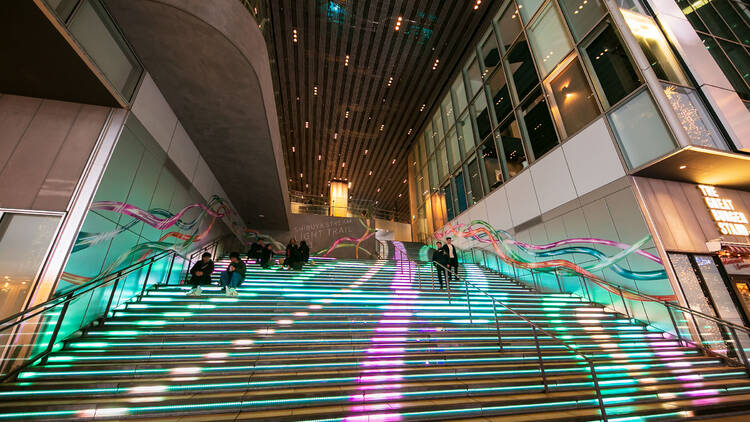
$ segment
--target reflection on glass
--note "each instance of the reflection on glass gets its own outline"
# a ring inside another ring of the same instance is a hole
[[[621,9],[621,12],[626,22],[632,33],[639,43],[644,53],[656,74],[661,79],[684,85],[688,85],[687,80],[678,62],[660,29],[651,17],[643,14],[627,10]]]
[[[478,153],[483,159],[486,176],[491,190],[499,186],[503,183],[503,178],[500,160],[495,145],[495,141],[493,137],[489,137],[479,148]]]
[[[425,130],[423,133],[425,141],[426,149],[426,153],[428,156],[431,155],[434,149],[434,134],[431,121],[428,121],[426,125]]]
[[[472,205],[479,201],[483,196],[482,182],[478,164],[476,158],[473,158],[467,166],[470,178],[469,179],[469,186],[471,190],[467,194],[467,199],[471,202],[468,202]]]
[[[468,206],[466,199],[466,195],[463,177],[463,172],[458,172],[455,177],[456,195],[457,202],[458,206],[458,212],[459,214],[466,210]]]
[[[470,91],[468,95],[473,96],[481,89],[483,79],[479,69],[478,59],[474,58],[466,69]]]
[[[450,221],[455,217],[453,200],[453,196],[451,190],[451,186],[448,182],[442,189],[443,194],[445,199],[445,206],[447,219]]]
[[[725,52],[744,79],[746,83],[750,84],[750,55],[747,50],[738,44],[722,40],[718,40],[722,48]]]
[[[739,1],[730,2],[730,0],[714,0],[712,4],[720,15],[728,25],[739,41],[747,45],[750,45],[750,5],[744,4]],[[745,15],[744,20],[738,11],[743,11]],[[730,3],[734,3],[734,6]]]
[[[455,105],[455,112],[457,115],[461,113],[465,110],[468,105],[464,83],[462,74],[460,72],[451,88],[454,97]]]
[[[711,5],[708,1],[702,1],[698,2],[695,2],[696,7],[693,8],[698,14],[703,21],[710,32],[715,35],[729,39],[735,39],[735,38],[722,18]]]
[[[531,24],[527,30],[527,35],[541,73],[544,78],[571,50],[573,46],[565,31],[563,22],[552,1],[544,9],[536,20]]]
[[[430,181],[429,186],[430,190],[435,189],[438,183],[437,170],[436,156],[434,154],[429,160],[429,177]]]
[[[690,0],[676,0],[678,5],[686,16],[688,20],[695,29],[701,31],[707,32],[707,30],[698,16],[694,11],[690,5],[693,2]]]
[[[498,122],[502,120],[512,111],[512,105],[507,83],[505,75],[501,68],[492,75],[489,81],[489,86],[494,105],[495,113]]]
[[[588,64],[592,69],[603,95],[602,101],[610,106],[615,104],[642,84],[640,79],[630,60],[629,56],[611,25],[608,25],[584,47]]]
[[[727,149],[710,117],[707,113],[700,100],[692,89],[665,84],[664,91],[668,101],[673,108],[692,144],[723,149]]]
[[[712,37],[701,34],[699,34],[704,45],[710,53],[721,69],[722,71],[738,94],[744,101],[750,101],[750,89],[746,83],[744,78],[740,75],[735,67],[725,55],[716,42]]]
[[[576,132],[600,114],[599,110],[592,92],[579,61],[574,58],[571,62],[548,82],[547,87],[554,100],[553,112],[568,136]]]
[[[473,151],[475,145],[474,136],[470,120],[469,112],[465,112],[459,119],[456,126],[458,138],[463,148],[464,156],[466,156]]]
[[[735,306],[726,284],[712,256],[699,255],[695,255],[694,258],[703,279],[704,280],[720,318],[734,323],[740,325],[744,325],[743,319]]]
[[[446,158],[445,148],[445,144],[441,143],[436,150],[436,158],[438,165],[438,174],[439,180],[443,180],[448,173],[448,162]]]
[[[567,20],[572,33],[576,40],[580,40],[601,18],[606,12],[601,0],[559,0],[560,6]]]
[[[450,169],[453,170],[460,162],[462,157],[461,156],[458,143],[458,139],[456,134],[456,130],[454,127],[448,134],[446,138],[446,143],[448,152],[448,156],[450,165]]]
[[[708,299],[705,295],[698,279],[695,271],[687,255],[675,253],[669,253],[668,255],[676,274],[689,308],[712,317],[716,316],[715,312]],[[717,325],[709,320],[695,321],[695,322],[702,340],[711,348],[717,346],[721,341],[722,336]]]
[[[544,154],[554,148],[558,143],[558,139],[549,112],[546,100],[540,89],[537,89],[522,106],[524,121],[534,157],[538,159]]]
[[[420,134],[417,139],[417,143],[416,143],[418,151],[418,168],[424,167],[427,163],[427,156],[425,147],[424,134]]]
[[[60,217],[55,216],[30,215],[5,213],[0,219],[0,305],[0,318],[4,318],[21,311],[42,265],[55,234]]]
[[[509,178],[514,177],[528,166],[520,129],[513,115],[502,123],[496,133],[496,137],[499,137],[503,148],[507,166],[507,170]]]
[[[517,0],[519,10],[524,22],[528,23],[534,15],[534,14],[544,2],[544,0]]]
[[[516,4],[511,1],[509,5],[500,18],[498,22],[498,26],[500,31],[500,38],[506,52],[510,46],[522,30],[522,24]]]
[[[614,111],[609,116],[614,132],[630,168],[636,168],[675,149],[675,144],[647,90],[643,90]]]
[[[484,93],[480,93],[472,103],[472,110],[476,118],[477,130],[479,135],[479,139],[484,139],[491,134],[491,125],[487,103]]]
[[[92,0],[85,0],[77,9],[68,24],[69,30],[94,61],[110,83],[121,93],[126,100],[130,100],[140,78],[142,68],[123,38],[100,3]]]
[[[443,115],[445,121],[446,129],[452,127],[455,123],[455,115],[450,94],[450,93],[445,96],[442,102],[441,107]]]
[[[498,48],[494,32],[491,31],[482,45],[482,56],[484,67],[482,74],[483,79],[486,79],[494,70],[500,66],[501,58],[499,48]]]
[[[514,82],[517,95],[519,100],[524,98],[539,82],[526,40],[522,38],[513,47],[508,56],[509,68],[511,74]]]
[[[444,136],[441,112],[440,114],[439,112],[434,115],[433,122],[433,133],[434,141],[436,144],[442,140]]]

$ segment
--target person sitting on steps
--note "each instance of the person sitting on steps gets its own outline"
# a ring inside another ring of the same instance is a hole
[[[188,296],[200,296],[201,292],[201,285],[207,285],[211,284],[211,275],[214,270],[214,263],[211,259],[211,254],[207,252],[203,253],[200,261],[196,262],[190,270],[190,280],[189,282],[193,289],[188,294]]]
[[[274,252],[270,244],[266,244],[261,253],[259,262],[262,268],[266,269],[270,268],[272,259],[273,259]]]
[[[265,247],[264,241],[261,237],[257,241],[252,244],[248,252],[248,259],[254,262],[260,260],[262,252]]]
[[[220,284],[225,291],[227,296],[238,296],[236,288],[240,286],[244,280],[246,269],[245,263],[241,260],[238,252],[230,252],[230,263],[226,271],[221,274],[220,279]]]

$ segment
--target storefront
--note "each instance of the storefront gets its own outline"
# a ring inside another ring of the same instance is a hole
[[[750,192],[713,186],[637,177],[635,181],[643,205],[649,217],[657,238],[667,256],[671,271],[673,288],[681,293],[683,304],[696,311],[741,325],[750,326],[750,240],[747,217],[750,213]]]

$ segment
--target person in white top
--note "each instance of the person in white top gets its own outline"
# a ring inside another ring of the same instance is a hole
[[[457,276],[458,266],[458,261],[457,252],[454,245],[452,245],[452,238],[447,236],[446,240],[446,244],[442,246],[442,250],[444,254],[448,257],[448,266],[449,272],[448,277],[449,281]]]

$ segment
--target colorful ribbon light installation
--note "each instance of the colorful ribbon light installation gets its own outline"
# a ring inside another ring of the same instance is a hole
[[[629,271],[615,263],[634,253],[660,264],[661,259],[639,248],[650,240],[650,235],[631,245],[604,239],[584,238],[567,239],[544,245],[533,245],[517,241],[507,232],[495,230],[487,222],[480,220],[473,220],[468,226],[460,225],[454,226],[449,223],[444,231],[435,233],[435,238],[442,238],[452,234],[459,237],[475,240],[484,243],[490,243],[498,257],[507,263],[526,269],[537,269],[543,271],[552,271],[559,269],[583,275],[604,289],[613,293],[619,293],[617,288],[592,273],[605,268],[610,268],[621,276],[635,280],[648,280],[667,279],[665,270],[645,271]],[[597,258],[598,262],[584,266],[580,266],[565,259],[555,259],[543,261],[532,261],[525,259],[522,255],[511,249],[509,245],[515,246],[534,257],[543,258],[573,253],[583,253]],[[622,252],[612,256],[608,256],[594,248],[578,246],[553,249],[558,246],[579,243],[601,244],[621,248]],[[622,292],[627,299],[642,301],[647,300],[639,296],[626,292]],[[661,300],[676,300],[672,294],[668,296],[654,296]],[[506,238],[502,239],[501,232]]]

